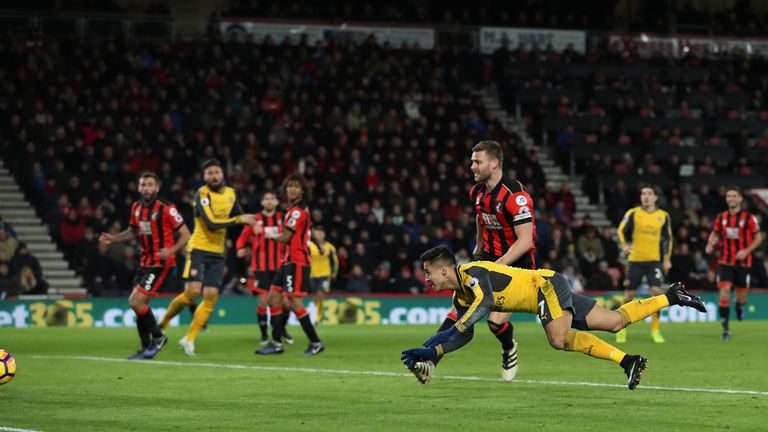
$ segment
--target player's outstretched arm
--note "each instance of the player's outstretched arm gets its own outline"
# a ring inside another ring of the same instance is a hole
[[[99,237],[99,242],[108,245],[114,243],[124,242],[132,239],[134,235],[134,231],[132,227],[130,227],[125,230],[115,235],[108,233],[102,233]]]

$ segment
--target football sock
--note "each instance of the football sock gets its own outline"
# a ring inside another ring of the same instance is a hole
[[[589,356],[601,359],[610,360],[618,364],[623,360],[626,354],[622,351],[588,332],[577,331],[571,330],[566,337],[564,348],[565,351],[581,352]]]
[[[204,293],[204,298],[200,305],[196,309],[194,316],[187,335],[187,340],[194,342],[199,332],[207,322],[217,302],[218,293],[214,292]]]
[[[261,333],[261,339],[267,339],[268,336],[267,331],[268,322],[267,324],[267,309],[264,307],[257,307],[257,315],[258,323]]]
[[[514,347],[513,334],[513,327],[511,323],[507,322],[503,324],[499,324],[488,320],[488,325],[490,330],[496,337],[500,342],[503,350],[509,350]]]
[[[284,327],[283,320],[284,322],[283,308],[279,307],[270,307],[269,311],[270,313],[270,324],[272,328],[272,342],[279,345],[282,341],[282,332]]]
[[[730,308],[729,303],[726,299],[726,301],[721,301],[718,308],[720,321],[724,331],[729,331],[729,322]]]
[[[658,331],[660,327],[660,316],[659,312],[657,312],[652,315],[651,325],[650,326],[652,332]]]
[[[302,328],[305,333],[310,341],[310,342],[314,343],[321,342],[312,323],[305,308],[300,308],[296,313],[297,318],[298,318]]]
[[[193,305],[198,294],[186,290],[175,297],[172,301],[159,325],[159,326],[163,331],[168,325],[169,321],[179,314],[185,306]]]
[[[151,325],[148,321],[148,316],[152,314],[150,310],[148,305],[145,305],[136,312],[136,324],[140,339],[142,348],[148,348],[150,344],[150,331]]]
[[[739,321],[743,320],[743,304],[736,303],[735,306],[735,308],[736,316]]]
[[[323,298],[318,298],[313,301],[316,306],[317,312],[316,318],[316,322],[318,322],[322,320],[323,314],[323,305],[324,301]]]
[[[647,299],[635,300],[627,303],[618,308],[617,310],[621,315],[625,327],[633,323],[640,321],[666,307],[669,306],[669,300],[665,294],[661,294]]]

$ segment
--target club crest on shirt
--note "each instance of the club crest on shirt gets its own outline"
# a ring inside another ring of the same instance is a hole
[[[503,210],[502,209],[503,203],[501,201],[497,201],[496,204],[496,212],[499,213]]]
[[[157,218],[158,213],[157,212],[153,212],[151,216],[152,221],[153,220],[156,220]]]

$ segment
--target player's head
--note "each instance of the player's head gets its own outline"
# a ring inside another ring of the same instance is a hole
[[[158,176],[154,172],[146,171],[139,176],[139,183],[138,190],[142,200],[145,203],[149,203],[155,200],[160,188],[160,184]]]
[[[312,235],[316,241],[323,242],[326,238],[326,233],[323,226],[321,225],[314,225],[312,228]]]
[[[456,289],[458,283],[454,267],[456,266],[456,259],[453,253],[446,246],[438,246],[424,252],[420,257],[426,277],[426,283],[433,285],[437,291],[443,290]]]
[[[743,195],[742,191],[739,187],[735,186],[730,186],[726,188],[726,201],[727,205],[730,210],[740,210],[743,200]]]
[[[263,210],[267,212],[272,212],[276,209],[279,204],[278,195],[274,190],[268,190],[262,193],[260,203]]]
[[[503,158],[503,151],[499,143],[495,141],[481,141],[473,147],[471,158],[471,169],[474,175],[475,182],[484,182],[488,180],[493,173],[501,170]]]
[[[299,174],[290,174],[284,181],[282,187],[283,191],[285,192],[289,202],[294,203],[303,200],[311,200],[311,191],[309,183],[305,177]]]
[[[211,190],[216,191],[220,190],[224,184],[224,176],[221,163],[215,159],[209,159],[203,163],[202,168],[203,168],[204,180],[206,184]]]
[[[641,187],[640,192],[640,199],[642,207],[647,210],[655,209],[658,201],[658,196],[656,190],[651,184],[646,184]]]

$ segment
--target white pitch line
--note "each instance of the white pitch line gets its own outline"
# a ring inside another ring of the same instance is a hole
[[[291,372],[299,372],[333,374],[350,375],[384,376],[391,377],[412,377],[411,373],[403,373],[376,371],[365,371],[307,368],[248,365],[191,362],[151,360],[138,361],[121,358],[112,358],[89,356],[37,355],[33,355],[32,358],[45,359],[54,359],[77,360],[117,363],[204,367],[249,370]],[[648,390],[706,393],[733,394],[768,396],[768,391],[741,390],[653,386],[641,386],[637,389]],[[515,379],[512,383],[519,384],[602,387],[613,388],[626,388],[626,384],[616,384],[543,380],[525,380]],[[436,379],[472,381],[493,382],[502,382],[501,379],[467,376],[437,376]]]
[[[40,432],[34,430],[18,428],[6,427],[0,426],[0,431],[19,432]]]

